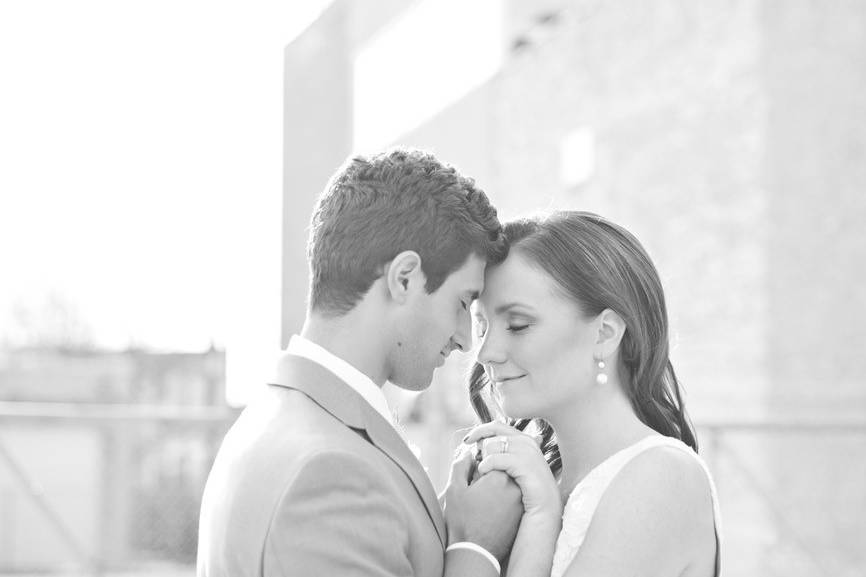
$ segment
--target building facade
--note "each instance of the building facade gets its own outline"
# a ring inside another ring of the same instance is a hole
[[[563,1],[531,3],[506,0],[483,3],[489,18],[477,20],[457,3],[420,1],[372,3],[335,1],[319,20],[286,49],[285,202],[283,340],[301,327],[307,283],[303,250],[309,213],[329,176],[349,154],[395,144],[429,149],[478,180],[505,219],[550,208],[596,211],[629,228],[646,246],[663,277],[671,318],[674,364],[687,389],[689,409],[704,435],[705,453],[715,464],[731,530],[726,557],[732,575],[774,572],[807,576],[828,568],[846,575],[866,561],[855,541],[866,529],[857,513],[866,503],[866,470],[851,463],[864,461],[866,403],[866,293],[861,263],[866,263],[866,106],[866,4],[771,0],[716,2]],[[460,370],[445,369],[421,402],[433,407],[452,407],[466,401]],[[461,20],[473,21],[472,45],[493,55],[485,63],[474,62],[472,50],[450,52],[448,44],[463,46]],[[464,425],[471,416],[459,409],[451,417],[426,417],[447,426]],[[460,73],[466,65],[477,66],[473,83]],[[448,459],[431,434],[432,454]],[[439,464],[430,471],[437,483],[444,480]],[[408,118],[395,130],[393,117]]]

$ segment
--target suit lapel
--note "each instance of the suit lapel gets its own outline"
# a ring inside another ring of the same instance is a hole
[[[395,429],[354,390],[326,368],[306,358],[285,354],[279,360],[276,375],[271,384],[298,390],[303,393],[349,427],[366,431],[367,435],[374,445],[398,465],[409,478],[423,502],[443,546],[447,543],[445,524],[440,505],[429,478],[419,462]]]

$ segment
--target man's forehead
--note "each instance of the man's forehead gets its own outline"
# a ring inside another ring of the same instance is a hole
[[[458,269],[451,275],[453,279],[459,283],[459,289],[462,292],[471,292],[480,294],[484,287],[484,281],[486,262],[475,255],[471,254],[463,266]]]

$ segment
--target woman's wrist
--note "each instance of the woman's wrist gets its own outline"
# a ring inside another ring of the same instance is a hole
[[[562,520],[561,510],[556,511],[552,510],[537,510],[524,513],[520,525],[520,531],[529,530],[541,532],[549,532],[557,536],[561,528]]]
[[[508,562],[507,574],[519,577],[550,576],[555,547],[561,528],[561,514],[553,515],[550,511],[524,512]]]
[[[525,514],[541,519],[550,517],[554,519],[561,520],[563,506],[557,489],[549,497],[543,498],[533,498],[530,503],[526,503],[526,499],[524,499]]]

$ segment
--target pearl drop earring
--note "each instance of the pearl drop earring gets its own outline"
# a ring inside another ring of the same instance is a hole
[[[603,385],[607,384],[608,380],[608,375],[604,371],[606,365],[604,361],[600,359],[597,364],[598,366],[598,373],[596,377],[596,381],[599,385]]]

